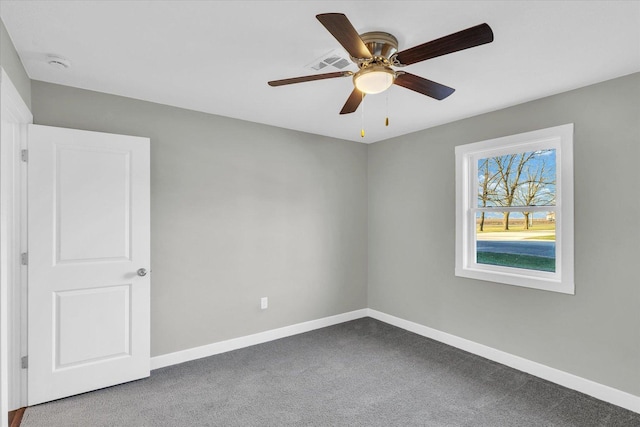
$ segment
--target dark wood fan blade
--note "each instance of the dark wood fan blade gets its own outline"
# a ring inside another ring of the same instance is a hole
[[[484,23],[479,25],[460,31],[438,39],[431,41],[397,53],[396,58],[399,63],[403,65],[408,65],[436,57],[462,50],[488,43],[493,42],[493,32],[488,24]]]
[[[280,80],[270,81],[267,83],[271,86],[279,86],[312,81],[326,79],[351,76],[353,73],[349,71],[343,71],[341,72],[337,72],[321,74],[305,76],[285,79]]]
[[[439,100],[441,100],[447,97],[453,93],[456,90],[436,82],[408,73],[404,73],[397,76],[393,84],[395,84]]]
[[[340,112],[340,114],[347,114],[355,112],[358,108],[363,98],[363,93],[356,88],[352,92]]]
[[[353,58],[371,58],[372,54],[361,39],[358,33],[344,14],[336,13],[326,13],[315,16],[346,50]]]

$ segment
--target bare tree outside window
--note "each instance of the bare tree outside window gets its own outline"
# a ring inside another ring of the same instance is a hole
[[[519,205],[524,206],[550,206],[555,205],[555,191],[553,191],[555,184],[555,173],[551,173],[545,162],[544,155],[551,150],[536,152],[536,154],[540,159],[535,166],[531,164],[527,165],[526,174],[523,181],[519,186],[515,196]],[[531,212],[525,210],[523,214],[525,218],[524,225],[524,229],[527,230],[531,227]]]
[[[521,183],[520,179],[524,168],[528,161],[535,155],[532,151],[527,153],[514,154],[493,158],[498,170],[498,187],[500,191],[499,196],[496,201],[500,206],[511,207],[515,199],[519,187]],[[503,212],[503,230],[509,230],[509,223],[510,211]]]
[[[542,206],[551,206],[555,204],[555,156],[550,167],[547,163],[546,158],[549,154],[556,154],[551,150],[540,150],[480,159],[478,163],[478,207],[497,206],[511,207]],[[507,231],[511,229],[510,219],[511,215],[510,210],[503,212],[502,230]],[[523,229],[528,230],[531,224],[531,212],[523,210],[522,215],[524,216]],[[485,214],[483,210],[478,224],[480,232],[485,230]]]
[[[479,206],[483,207],[487,207],[490,201],[494,200],[496,196],[495,186],[496,182],[497,172],[490,172],[490,158],[480,159],[478,170],[479,170]],[[484,231],[485,213],[484,210],[481,214],[481,218],[479,224],[479,231]]]

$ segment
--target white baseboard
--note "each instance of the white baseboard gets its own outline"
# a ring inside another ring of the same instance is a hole
[[[381,321],[417,334],[427,337],[513,368],[577,391],[635,412],[640,413],[640,397],[548,366],[453,335],[381,312],[367,308],[368,316]]]
[[[368,315],[368,309],[361,309],[341,314],[305,322],[263,332],[210,344],[185,350],[153,357],[151,359],[151,370],[156,369],[206,357],[266,342],[291,336],[321,328],[365,317]]]

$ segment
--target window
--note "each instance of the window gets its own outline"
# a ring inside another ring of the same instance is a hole
[[[455,274],[459,276],[570,294],[574,294],[573,265],[573,123],[551,128],[464,145],[456,147],[456,261]]]

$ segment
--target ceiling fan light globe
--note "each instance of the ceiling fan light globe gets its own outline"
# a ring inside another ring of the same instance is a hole
[[[354,75],[353,79],[355,87],[360,91],[367,94],[375,94],[380,93],[386,90],[394,83],[395,77],[395,72],[390,68],[382,66],[371,66],[373,67],[364,68]]]

